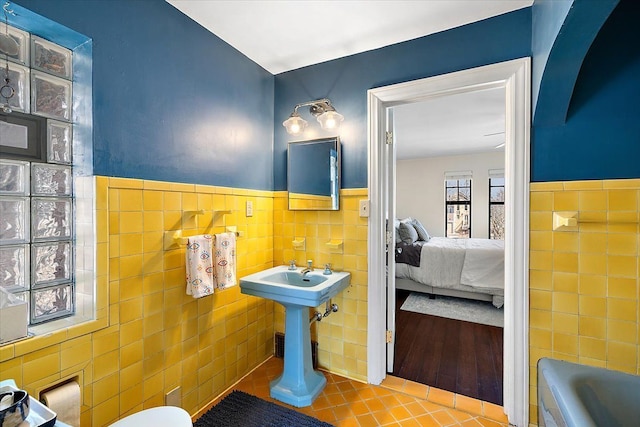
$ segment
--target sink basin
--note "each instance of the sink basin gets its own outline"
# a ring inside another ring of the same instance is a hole
[[[322,304],[346,288],[350,282],[350,272],[334,272],[330,275],[323,275],[320,269],[311,272],[303,276],[301,267],[293,271],[288,270],[289,266],[279,266],[240,278],[241,293],[270,299],[285,305],[292,304],[309,307],[316,307]]]
[[[285,330],[284,369],[282,375],[270,382],[270,397],[296,407],[310,406],[326,385],[326,379],[322,373],[313,369],[312,363],[309,318],[309,307],[316,307],[322,304],[346,288],[350,281],[350,272],[334,272],[330,275],[324,275],[321,270],[315,270],[303,275],[301,267],[292,272],[288,266],[279,266],[240,278],[241,293],[266,298],[282,304],[285,308]]]
[[[274,282],[282,284],[305,287],[311,287],[319,284],[327,280],[327,276],[323,276],[316,273],[309,273],[303,276],[299,271],[288,271],[284,272],[274,273],[263,278],[265,281]]]
[[[595,427],[599,426],[624,427],[637,426],[640,418],[640,408],[638,396],[640,396],[640,377],[612,370],[544,358],[538,362],[538,402],[539,412],[538,421],[540,427],[564,426],[571,427]]]

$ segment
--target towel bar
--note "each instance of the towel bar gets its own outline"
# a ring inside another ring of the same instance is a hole
[[[174,231],[165,231],[163,237],[163,244],[164,250],[168,250],[180,248],[188,243],[188,238],[192,236],[183,236],[183,230],[176,230]],[[227,232],[233,232],[236,237],[242,237],[243,233],[236,231],[227,230]]]

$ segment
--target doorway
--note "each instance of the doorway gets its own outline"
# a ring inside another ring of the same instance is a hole
[[[396,214],[387,214],[398,224],[411,221],[426,231],[426,236],[407,235],[405,227],[391,234],[395,241],[389,246],[387,264],[395,263],[395,276],[388,275],[388,287],[395,290],[395,334],[389,353],[393,352],[393,367],[387,371],[394,376],[499,405],[503,405],[503,367],[504,225],[504,189],[505,88],[499,87],[443,96],[392,107],[393,123],[393,147],[389,151],[392,175],[387,180],[395,197],[389,204]]]
[[[528,228],[530,96],[530,58],[524,58],[371,90],[368,94],[369,130],[369,187],[370,209],[369,234],[368,381],[377,385],[385,378],[387,371],[387,337],[394,334],[394,306],[395,290],[387,286],[386,243],[386,218],[388,198],[385,179],[389,159],[386,138],[393,125],[390,113],[392,107],[457,93],[503,87],[505,91],[505,175],[509,184],[505,187],[506,238],[505,243],[505,283],[504,374],[504,408],[510,422],[521,427],[528,424]]]

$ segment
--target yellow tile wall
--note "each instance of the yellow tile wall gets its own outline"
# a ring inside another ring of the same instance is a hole
[[[640,375],[640,282],[638,276],[640,268],[640,238],[638,224],[640,208],[640,179],[618,180],[531,183],[530,198],[530,416],[532,424],[537,423],[537,361],[542,357],[550,357],[590,365],[603,367]],[[577,211],[582,222],[572,231],[552,231],[552,211]]]
[[[0,348],[0,378],[13,378],[33,396],[49,385],[68,378],[79,378],[83,398],[81,426],[104,426],[123,416],[146,408],[163,404],[165,393],[180,385],[182,392],[182,406],[192,415],[273,353],[273,302],[243,295],[238,286],[198,300],[184,294],[184,248],[163,250],[163,231],[183,229],[186,235],[225,231],[224,225],[235,226],[244,234],[237,242],[237,271],[238,277],[273,266],[273,192],[268,192],[129,179],[96,177],[98,312],[98,320]],[[245,217],[245,202],[253,200],[254,216]],[[205,209],[205,215],[189,216],[183,211]],[[231,215],[216,215],[213,210],[231,210]]]
[[[366,381],[367,373],[366,345],[367,341],[367,243],[368,223],[367,218],[360,218],[358,212],[358,201],[367,198],[367,189],[350,189],[340,191],[340,211],[288,211],[286,192],[276,192],[274,199],[274,265],[286,264],[290,260],[295,260],[297,265],[304,266],[309,259],[313,260],[314,266],[319,268],[330,262],[334,270],[351,272],[351,284],[344,292],[332,299],[339,307],[339,311],[312,325],[312,338],[319,342],[318,355],[319,365],[337,374],[356,379]],[[275,331],[284,332],[284,309],[279,304],[275,304]],[[293,250],[293,239],[305,238],[305,250]],[[343,241],[343,247],[336,250],[325,244],[330,241]],[[324,313],[325,309],[324,305],[316,309]]]

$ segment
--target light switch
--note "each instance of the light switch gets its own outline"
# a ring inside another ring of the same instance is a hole
[[[246,216],[248,217],[252,217],[253,215],[253,202],[251,201],[246,201]]]
[[[364,199],[366,200],[360,200],[359,203],[359,216],[362,217],[369,217],[369,200]]]

